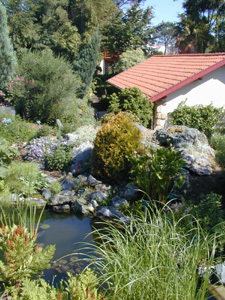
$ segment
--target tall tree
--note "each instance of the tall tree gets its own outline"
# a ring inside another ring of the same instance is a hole
[[[80,92],[80,97],[84,97],[92,81],[94,73],[96,69],[98,61],[98,58],[100,46],[100,37],[97,29],[88,44],[80,51],[78,56],[76,60],[74,61],[73,66],[74,71],[79,75],[81,79],[84,84]]]
[[[128,49],[137,49],[146,46],[149,39],[150,32],[150,28],[151,20],[153,16],[151,7],[148,7],[145,9],[140,8],[140,3],[137,3],[134,1],[131,7],[124,11],[120,11],[119,14],[114,15],[113,21],[104,28],[103,31],[102,48],[112,54],[122,53]]]
[[[7,26],[7,20],[6,11],[4,7],[0,4],[0,63],[1,61],[0,68],[0,87],[2,90],[12,77],[14,73],[14,69],[16,64],[16,59],[11,42],[9,36],[9,32]]]
[[[183,53],[188,49],[189,52],[201,52],[212,51],[212,45],[218,44],[219,36],[219,27],[221,23],[224,19],[225,11],[225,4],[224,0],[187,0],[183,2],[183,6],[185,13],[180,15],[181,20],[178,24],[178,29],[177,33],[178,39],[178,46]]]
[[[165,47],[164,54],[165,55],[166,55],[168,50],[170,50],[172,53],[174,49],[176,41],[176,28],[174,23],[170,22],[161,22],[157,27],[156,25],[155,30],[156,40]]]

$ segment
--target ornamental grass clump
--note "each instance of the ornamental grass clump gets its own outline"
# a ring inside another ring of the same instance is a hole
[[[104,124],[98,132],[94,143],[94,147],[91,160],[92,166],[92,174],[101,179],[107,180],[111,182],[119,182],[124,179],[128,178],[128,173],[130,169],[131,165],[127,157],[133,155],[134,152],[140,150],[141,133],[138,129],[129,118],[121,112],[108,122]]]
[[[129,224],[122,224],[122,230],[115,227],[115,224],[108,224],[101,230],[95,232],[99,237],[97,245],[86,245],[86,250],[90,249],[95,252],[96,257],[90,254],[87,259],[96,268],[100,275],[99,279],[102,285],[106,286],[108,292],[107,296],[112,300],[124,299],[131,300],[144,300],[148,299],[155,300],[162,299],[173,300],[177,299],[192,300],[196,299],[201,300],[205,299],[208,293],[207,288],[209,280],[211,267],[213,264],[215,240],[211,241],[209,236],[205,235],[197,221],[190,231],[181,228],[182,219],[175,221],[172,214],[168,215],[164,214],[165,208],[159,212],[156,207],[153,212],[146,211],[145,215],[131,217]],[[198,271],[202,266],[205,271],[204,276],[200,276]]]

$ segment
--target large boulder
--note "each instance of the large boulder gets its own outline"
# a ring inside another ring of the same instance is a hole
[[[94,147],[93,143],[92,143],[88,141],[82,144],[77,147],[75,147],[72,149],[73,163],[71,167],[71,172],[74,173],[79,172],[80,168],[82,164],[90,161],[91,155]]]
[[[183,151],[182,155],[187,164],[186,168],[195,173],[199,175],[211,175],[212,169],[210,162],[210,158],[214,156],[214,152],[213,148],[211,148],[209,144],[206,136],[198,130],[194,128],[189,128],[185,126],[176,126],[178,125],[156,131],[156,138],[161,146],[171,146],[178,150]]]
[[[96,136],[97,132],[96,128],[92,125],[86,125],[79,127],[77,130],[72,133],[67,133],[65,136],[69,143],[70,144],[75,144],[79,145],[83,143],[89,142],[93,143],[94,140]]]
[[[59,205],[69,204],[73,202],[73,198],[74,192],[70,191],[66,190],[68,191],[61,191],[60,193],[56,194],[51,197],[50,198],[48,202],[49,207],[50,206],[54,206]]]

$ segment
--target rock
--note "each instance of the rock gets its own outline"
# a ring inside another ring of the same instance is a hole
[[[225,284],[225,262],[224,262],[220,264],[217,264],[215,267],[215,273],[221,283],[221,284]]]
[[[119,196],[115,196],[115,197],[111,199],[112,201],[113,206],[118,209],[119,208],[124,207],[128,207],[129,205],[128,201],[124,198],[120,198]]]
[[[54,195],[49,199],[48,204],[50,206],[62,205],[71,203],[73,202],[73,198],[74,192],[68,191],[62,191],[59,193]]]
[[[139,190],[138,192],[139,187],[135,186],[128,186],[124,188],[120,191],[120,194],[119,194],[121,198],[124,198],[128,200],[129,201],[134,201],[139,199]]]
[[[43,188],[42,191],[42,195],[47,201],[51,196],[51,191],[49,189],[45,188]]]
[[[69,213],[70,211],[70,206],[69,204],[65,204],[65,205],[52,206],[52,210],[55,212],[60,213]]]
[[[87,187],[88,185],[88,176],[87,176],[83,174],[78,176],[73,180],[73,181],[75,185],[75,188],[80,188]]]
[[[93,207],[96,208],[99,206],[98,202],[95,200],[93,199],[90,201]]]
[[[70,145],[73,144],[78,141],[79,137],[76,133],[67,133],[65,136],[65,137],[68,141],[69,146]]]
[[[212,169],[209,158],[207,156],[201,155],[198,156],[197,154],[193,155],[186,152],[186,151],[182,151],[182,156],[186,163],[187,163],[186,168],[199,175],[209,175],[212,173]]]
[[[48,179],[49,184],[56,182],[58,182],[58,181],[55,177],[51,176],[47,176],[47,181]]]
[[[102,182],[97,180],[98,179],[96,179],[91,175],[90,174],[87,181],[88,185],[93,187],[99,184],[102,184]]]
[[[173,126],[166,129],[156,131],[156,136],[161,146],[173,146],[177,150],[181,150],[183,151],[182,155],[187,164],[186,168],[199,175],[210,175],[212,171],[210,161],[210,157],[214,157],[214,151],[209,144],[206,136],[198,130],[194,128],[189,128],[185,126]]]
[[[204,153],[208,155],[213,155],[214,157],[214,151],[210,146],[208,142],[207,138],[204,133],[202,133],[198,130],[194,128],[189,128],[185,126],[181,126],[175,125],[177,126],[168,127],[167,129],[157,130],[156,133],[156,137],[159,142],[161,146],[168,146],[172,145],[174,148],[185,149],[189,152],[193,151],[195,152]]]
[[[74,147],[72,150],[73,161],[73,165],[75,165],[80,162],[82,162],[82,163],[90,161],[92,151],[94,147],[93,144],[88,141],[82,144],[77,147]],[[73,174],[73,170],[71,170],[72,172]]]
[[[62,130],[64,128],[60,120],[58,119],[56,119],[56,123],[59,129]]]
[[[123,215],[120,211],[116,210],[113,206],[102,206],[98,208],[97,208],[95,212],[96,216],[99,217],[114,219],[117,219],[123,217]]]
[[[99,203],[104,202],[102,201],[108,197],[108,193],[101,191],[96,191],[98,192],[94,192],[91,196],[91,200],[95,200]]]
[[[97,184],[95,187],[96,191],[102,191],[109,192],[111,190],[111,186],[108,184]]]
[[[81,199],[75,199],[75,200],[72,205],[72,210],[76,213],[81,214],[85,216],[87,216],[94,212],[94,208],[92,204],[87,202],[87,200],[83,198],[79,198]]]
[[[71,190],[75,188],[75,183],[72,181],[73,179],[72,173],[68,173],[68,174],[64,180],[62,182],[62,190]]]
[[[31,203],[37,207],[35,208],[41,209],[46,206],[47,201],[44,200],[39,198],[29,198],[25,200],[28,201],[33,202]]]
[[[88,142],[93,142],[96,136],[97,131],[95,127],[94,126],[89,124],[90,125],[85,125],[80,127],[75,131],[72,133],[66,134],[66,139],[68,140],[69,144],[75,143],[78,144],[82,144]]]

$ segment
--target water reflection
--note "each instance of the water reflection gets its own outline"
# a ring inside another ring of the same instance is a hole
[[[73,253],[78,251],[81,246],[80,243],[85,242],[93,243],[92,231],[91,224],[91,219],[87,218],[83,219],[79,219],[77,216],[68,214],[55,214],[50,211],[46,211],[40,223],[38,238],[38,242],[45,246],[51,244],[56,245],[56,251],[53,260],[54,262],[51,269],[46,270],[43,272],[43,276],[47,281],[52,282],[53,277],[56,276],[55,284],[62,278],[65,278],[66,272],[71,271],[73,274],[80,273],[85,266],[84,262],[78,262],[76,261],[79,257],[76,255],[65,257],[65,256]]]

